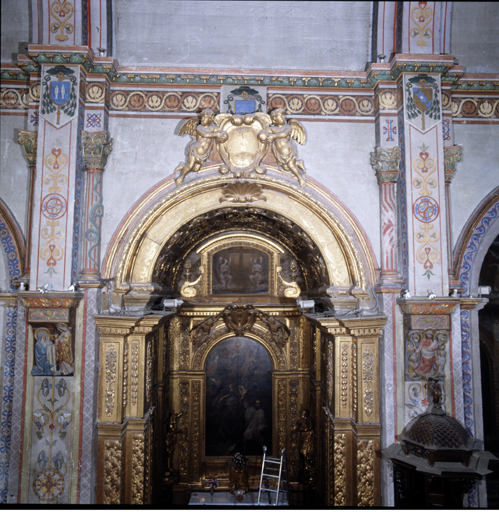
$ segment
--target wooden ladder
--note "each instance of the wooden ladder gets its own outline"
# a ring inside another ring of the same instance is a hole
[[[267,456],[267,447],[263,446],[263,455],[262,468],[259,488],[258,501],[259,506],[261,502],[262,491],[268,493],[268,501],[270,506],[272,503],[272,493],[275,493],[275,501],[274,506],[278,506],[280,497],[281,497],[281,505],[288,505],[288,490],[287,473],[285,449],[281,449],[281,458],[272,458]],[[271,481],[276,482],[276,486],[271,486]],[[285,495],[285,500],[282,499],[282,495]]]

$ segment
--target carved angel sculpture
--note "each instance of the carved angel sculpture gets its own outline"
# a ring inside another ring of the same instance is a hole
[[[306,135],[304,127],[298,121],[294,120],[286,121],[284,109],[279,108],[271,112],[272,125],[265,130],[261,130],[258,134],[258,139],[262,142],[270,142],[275,159],[283,170],[293,172],[299,181],[302,187],[306,186],[306,181],[301,175],[299,168],[303,173],[307,173],[302,160],[297,160],[297,149],[294,140],[303,145],[306,141]]]
[[[209,109],[204,109],[200,115],[200,122],[195,118],[189,119],[184,122],[179,132],[179,136],[190,134],[193,138],[186,147],[186,163],[182,162],[174,171],[181,171],[180,176],[174,181],[178,186],[182,183],[186,175],[190,172],[198,172],[202,166],[207,160],[212,150],[214,141],[226,142],[228,138],[228,134],[217,126],[214,122],[214,113]]]

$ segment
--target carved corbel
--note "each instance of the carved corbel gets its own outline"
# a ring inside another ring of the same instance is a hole
[[[38,133],[33,131],[19,130],[18,135],[18,143],[22,146],[24,154],[27,160],[28,164],[30,168],[36,166],[37,152],[37,141]]]
[[[396,182],[398,176],[401,154],[400,147],[388,148],[377,147],[374,152],[370,152],[370,161],[371,165],[375,171],[377,179],[379,184],[390,182]]]
[[[445,180],[446,184],[450,184],[453,178],[454,174],[456,170],[456,163],[462,160],[462,146],[450,146],[448,147],[444,147],[444,166]]]
[[[113,139],[109,138],[109,134],[105,131],[99,132],[92,132],[82,131],[83,157],[87,170],[98,170],[103,171],[107,161],[107,159],[112,150]]]

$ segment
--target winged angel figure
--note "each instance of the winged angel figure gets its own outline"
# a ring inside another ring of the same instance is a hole
[[[303,145],[306,141],[306,135],[305,130],[301,123],[295,120],[286,121],[285,110],[280,107],[271,112],[271,119],[273,124],[265,130],[261,130],[258,134],[258,139],[262,142],[266,141],[271,143],[272,151],[276,160],[282,169],[286,171],[291,171],[298,179],[302,187],[306,186],[306,181],[301,175],[300,170],[306,173],[306,169],[302,160],[297,160],[297,149],[294,140]]]
[[[188,173],[192,171],[197,173],[207,160],[212,150],[214,141],[226,142],[228,138],[228,134],[214,123],[214,113],[209,109],[204,109],[200,115],[200,123],[196,117],[184,122],[179,132],[179,137],[187,134],[192,136],[193,138],[187,146],[185,150],[187,159],[186,163],[182,162],[174,171],[181,171],[180,175],[175,181],[177,186],[181,184]]]

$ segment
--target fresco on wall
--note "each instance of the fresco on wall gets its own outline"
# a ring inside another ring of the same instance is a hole
[[[446,344],[448,340],[448,335],[446,331],[438,331],[434,329],[427,329],[425,330],[411,330],[408,332],[406,346],[406,378],[410,380],[418,380],[432,378],[440,379],[445,378],[446,350]]]
[[[34,350],[33,367],[31,371],[33,376],[48,376],[59,375],[68,376],[74,374],[74,353],[73,338],[69,326],[63,323],[38,325],[33,329],[34,339]]]
[[[266,349],[256,341],[243,337],[233,337],[221,342],[214,347],[208,356],[206,364],[206,456],[225,456],[240,452],[246,455],[262,455],[264,444],[272,453],[272,362]]]
[[[212,256],[212,293],[215,294],[265,294],[269,293],[269,258],[267,254],[256,249],[241,247],[235,247],[219,251]]]

